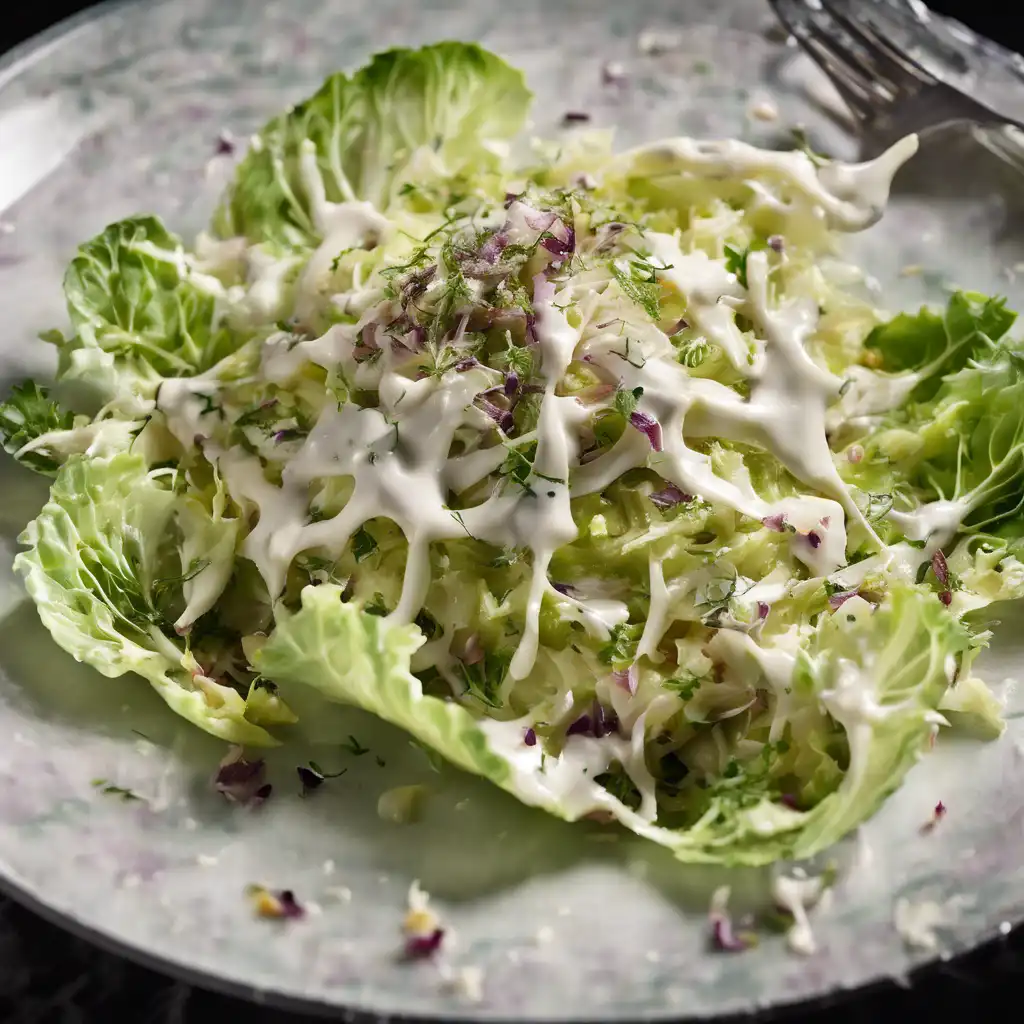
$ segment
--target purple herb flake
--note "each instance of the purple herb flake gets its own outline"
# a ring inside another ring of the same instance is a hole
[[[488,264],[495,264],[503,251],[509,243],[509,237],[505,232],[499,231],[491,235],[483,245],[479,252],[479,256],[482,261]]]
[[[931,561],[931,566],[934,574],[939,583],[944,587],[948,588],[949,582],[949,573],[947,561],[941,551],[936,551],[933,555]]]
[[[693,496],[684,492],[675,485],[670,483],[664,488],[649,495],[649,499],[658,509],[663,511],[693,500]]]
[[[506,396],[511,397],[516,393],[520,385],[520,381],[518,375],[514,370],[509,370],[505,377],[503,389]]]
[[[822,542],[820,535],[813,530],[806,535],[809,543],[812,548],[815,549],[819,548]]]
[[[220,764],[214,780],[214,789],[231,802],[250,807],[258,805],[269,795],[271,787],[265,782],[265,762],[261,759],[249,761],[244,758],[240,748],[236,748]]]
[[[566,731],[566,736],[577,735],[591,735],[593,730],[591,717],[587,714],[583,714],[572,723],[570,725]]]
[[[299,904],[292,890],[282,890],[277,896],[281,909],[281,917],[293,919],[303,917],[305,912],[304,908]]]
[[[618,686],[628,692],[631,696],[635,695],[638,684],[638,671],[635,661],[625,670],[619,670],[612,673],[613,678]]]
[[[565,238],[560,238],[552,235],[544,240],[541,244],[544,249],[553,255],[561,259],[571,256],[575,249],[575,230],[571,227],[565,228]]]
[[[630,417],[630,423],[633,427],[646,435],[653,451],[659,452],[663,450],[663,442],[662,429],[660,423],[648,414],[635,410]]]
[[[426,935],[414,935],[407,938],[405,946],[405,952],[408,959],[425,959],[430,957],[438,951],[443,941],[445,931],[440,928],[435,928],[432,932]]]
[[[537,736],[535,730],[531,727],[526,730],[524,736],[524,744],[529,747],[535,746],[537,742]]]
[[[746,950],[753,944],[745,938],[737,935],[733,932],[732,923],[728,917],[717,915],[711,918],[712,940],[714,948],[719,951],[728,952],[741,952]]]
[[[828,598],[828,603],[831,610],[836,611],[848,600],[858,595],[858,592],[855,588],[854,590],[844,591],[831,594]]]
[[[574,111],[566,111],[563,117],[563,124],[567,125],[572,124],[586,123],[590,121],[591,117],[589,113],[582,111]]]

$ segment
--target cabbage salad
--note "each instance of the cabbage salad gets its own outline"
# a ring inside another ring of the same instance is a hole
[[[252,141],[210,225],[191,251],[155,216],[116,222],[80,248],[64,279],[72,332],[44,335],[59,351],[58,396],[72,396],[73,412],[27,381],[0,410],[6,449],[29,468],[54,476],[49,502],[23,533],[16,567],[56,643],[106,676],[142,675],[181,717],[232,744],[261,747],[285,741],[296,719],[288,697],[304,687],[379,715],[460,767],[557,816],[618,822],[688,861],[753,864],[815,855],[873,813],[946,724],[998,736],[1001,705],[970,669],[988,635],[964,617],[991,602],[1024,595],[1024,344],[1008,340],[1014,316],[999,299],[956,291],[945,309],[882,317],[835,256],[838,234],[866,229],[881,216],[893,174],[917,149],[911,136],[871,163],[850,166],[799,153],[675,137],[616,155],[604,134],[582,131],[511,161],[531,100],[520,73],[476,45],[448,43],[380,54],[354,75],[333,74],[316,95],[272,120]]]

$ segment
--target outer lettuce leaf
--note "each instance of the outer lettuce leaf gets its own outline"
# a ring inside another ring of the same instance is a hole
[[[992,530],[996,524],[1018,520],[1024,501],[1024,362],[1016,351],[1002,344],[994,347],[985,360],[978,360],[945,377],[930,400],[911,404],[887,417],[877,431],[860,441],[865,457],[856,464],[840,459],[843,476],[866,493],[898,492],[910,500],[896,508],[912,512],[917,505],[935,501],[956,502],[965,531]]]
[[[217,300],[218,284],[191,273],[179,238],[168,230],[158,217],[135,217],[114,224],[82,246],[66,273],[64,285],[70,317],[76,333],[70,339],[54,336],[60,350],[59,377],[86,382],[99,391],[102,399],[134,393],[150,393],[165,376],[191,376],[208,368],[235,349],[244,340],[226,327]]]
[[[984,681],[976,676],[968,676],[957,681],[955,685],[949,688],[937,708],[954,729],[982,740],[992,740],[1001,736],[1006,726],[1003,716],[1004,706]]]
[[[845,729],[850,750],[850,764],[838,789],[810,812],[793,844],[792,855],[803,859],[830,846],[873,814],[896,788],[923,751],[937,718],[935,711],[946,692],[958,660],[969,649],[970,633],[935,596],[906,585],[895,585],[881,606],[874,611],[857,597],[845,604],[819,628],[812,650],[802,658],[801,675],[812,684],[828,711]]]
[[[245,699],[233,689],[191,672],[184,652],[163,630],[174,633],[161,610],[165,595],[180,573],[175,560],[167,564],[162,551],[181,499],[159,479],[150,475],[141,456],[122,454],[109,459],[73,458],[61,469],[52,488],[50,500],[20,538],[30,549],[19,554],[14,563],[55,641],[72,656],[111,678],[131,671],[146,678],[173,710],[208,733],[237,744],[272,745],[275,741],[266,731],[244,719]]]
[[[478,175],[496,164],[493,143],[507,141],[521,129],[531,99],[520,72],[475,44],[443,42],[417,50],[397,49],[379,54],[350,77],[341,73],[331,76],[314,96],[269,123],[241,165],[213,224],[220,237],[244,235],[251,241],[287,248],[313,248],[321,240],[302,168],[302,151],[311,145],[328,202],[364,200],[385,211],[404,183],[422,186],[425,178],[444,179],[465,170]]]
[[[461,705],[425,695],[408,662],[423,640],[416,627],[395,627],[342,601],[341,587],[328,583],[303,589],[301,610],[280,622],[268,641],[252,654],[253,668],[281,685],[311,685],[330,699],[359,706],[400,727],[460,767],[490,780],[525,802],[571,821],[595,810],[609,812],[634,832],[669,848],[683,861],[732,864],[763,864],[784,856],[808,857],[828,847],[872,814],[895,788],[920,753],[932,727],[936,705],[946,691],[950,663],[967,645],[968,633],[933,596],[902,585],[873,614],[865,601],[852,623],[838,615],[819,631],[811,653],[801,656],[798,685],[813,691],[847,729],[851,753],[850,767],[837,789],[808,812],[794,811],[772,800],[769,794],[722,787],[699,820],[689,829],[674,831],[650,823],[595,784],[591,800],[559,800],[557,781],[563,769],[581,770],[552,755],[543,766],[538,748],[523,744],[523,723],[479,721]],[[869,693],[875,719],[863,722],[851,709],[849,692],[842,688],[852,671]]]
[[[873,329],[864,342],[865,347],[880,356],[883,370],[896,373],[914,371],[924,376],[938,372],[949,373],[960,369],[972,359],[981,356],[1005,335],[1016,319],[1016,314],[1006,308],[1004,299],[988,297],[975,292],[955,292],[949,299],[946,310],[941,314],[924,307],[916,314],[901,313],[889,321]]]
[[[459,767],[485,777],[511,791],[511,766],[489,747],[486,737],[471,714],[462,706],[424,695],[419,681],[408,669],[413,652],[423,643],[423,635],[416,626],[396,627],[341,600],[342,589],[333,583],[303,588],[301,610],[290,616],[279,615],[279,623],[267,642],[252,654],[252,668],[278,684],[310,685],[330,699],[359,706],[400,727],[433,748]]]

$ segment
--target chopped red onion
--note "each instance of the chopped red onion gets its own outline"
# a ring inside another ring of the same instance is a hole
[[[819,523],[823,528],[828,529],[831,521],[831,517],[826,515],[822,517],[819,521]]]
[[[934,553],[931,560],[931,566],[934,574],[939,583],[948,588],[949,580],[948,564],[943,554],[940,549]]]
[[[484,261],[491,264],[496,263],[501,254],[509,242],[509,236],[504,231],[499,231],[490,236],[480,249],[479,254],[480,258]]]
[[[781,533],[786,531],[786,517],[784,513],[778,513],[762,518],[762,524],[767,528],[775,532]]]
[[[541,244],[544,249],[559,258],[565,258],[571,256],[575,248],[575,233],[572,227],[566,228],[565,238],[559,238],[553,235],[545,239]]]
[[[618,389],[616,384],[605,384],[600,383],[589,385],[575,393],[573,397],[579,402],[584,405],[602,402],[613,396]]]
[[[524,744],[529,747],[535,746],[537,742],[537,736],[535,730],[531,727],[526,730],[524,736]]]
[[[525,193],[518,193],[506,192],[504,202],[504,207],[506,210],[510,208],[512,204],[519,200]]]
[[[410,959],[423,959],[428,958],[438,951],[442,943],[445,932],[440,928],[435,928],[432,932],[426,935],[416,935],[410,936],[406,939],[405,950],[406,956]]]
[[[847,458],[850,463],[855,464],[860,462],[864,457],[865,452],[863,447],[860,445],[852,445],[847,451]]]
[[[577,735],[591,735],[593,730],[593,724],[591,718],[588,714],[583,714],[572,723],[566,730],[566,736]]]
[[[939,594],[939,598],[942,603],[947,607],[951,605],[952,601],[952,594],[950,590],[945,590]]]
[[[662,429],[660,423],[648,414],[635,410],[630,416],[630,423],[633,427],[646,435],[653,451],[659,452],[663,450],[663,442]]]
[[[674,484],[669,483],[666,487],[649,495],[649,499],[659,510],[666,510],[682,503],[693,501],[693,496],[684,492]]]
[[[466,357],[466,358],[459,360],[454,367],[457,372],[465,372],[480,365],[479,361],[474,357]]]
[[[733,930],[731,921],[726,915],[714,915],[711,919],[712,943],[716,950],[727,952],[738,952],[745,951],[754,944],[749,938],[736,935]]]
[[[288,918],[301,918],[305,913],[304,909],[298,902],[292,890],[282,890],[276,895],[280,903],[283,917]]]
[[[549,303],[554,299],[556,290],[554,284],[546,279],[543,274],[536,274],[533,279],[533,284],[534,288],[533,297],[534,304],[541,303]]]
[[[618,686],[619,686],[631,695],[635,695],[638,684],[638,668],[634,661],[627,670],[619,670],[612,673],[612,676]]]
[[[781,254],[784,250],[784,238],[780,235],[776,234],[768,237],[767,242],[768,247],[777,253]]]
[[[519,387],[520,381],[517,373],[513,370],[509,370],[505,376],[503,389],[506,396],[511,397],[515,394]]]
[[[525,339],[528,344],[538,344],[539,342],[536,333],[536,315],[532,312],[528,312],[526,316]]]
[[[539,211],[525,204],[520,203],[523,219],[528,227],[540,233],[550,231],[554,234],[560,235],[564,230],[559,221],[557,214],[553,211]],[[557,221],[562,232],[554,228]]]
[[[770,605],[760,600],[757,604],[758,616],[761,621],[767,618],[770,611]]]
[[[820,536],[815,531],[811,531],[806,535],[809,543],[812,548],[816,549],[821,545],[822,541]]]
[[[946,815],[947,811],[946,805],[940,800],[934,807],[931,819],[924,824],[921,828],[921,833],[927,833],[932,831]]]
[[[500,429],[506,433],[510,432],[514,425],[514,419],[512,414],[509,410],[503,409],[497,406],[478,395],[475,401],[478,406],[498,425]]]
[[[231,802],[250,807],[256,806],[270,795],[272,787],[265,782],[265,762],[261,759],[249,761],[244,758],[242,747],[233,747],[225,758],[221,761],[214,779],[214,788]]]
[[[469,636],[464,645],[460,660],[466,665],[474,665],[483,661],[485,657],[485,652],[479,640],[479,637],[475,632]]]
[[[848,600],[858,595],[858,591],[855,589],[847,591],[832,593],[828,598],[828,605],[832,611],[836,611]]]

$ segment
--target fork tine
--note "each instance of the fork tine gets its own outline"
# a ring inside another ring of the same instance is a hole
[[[935,84],[935,80],[924,68],[879,33],[875,27],[862,17],[852,16],[840,8],[845,7],[834,0],[821,0],[822,10],[829,15],[856,44],[862,48],[876,67],[876,72],[890,84],[894,92],[914,92],[923,85]]]
[[[867,72],[864,65],[852,59],[851,51],[839,42],[815,20],[790,27],[792,31],[808,53],[826,73],[845,101],[860,119],[869,119],[878,112],[879,107],[890,103],[891,98]]]

